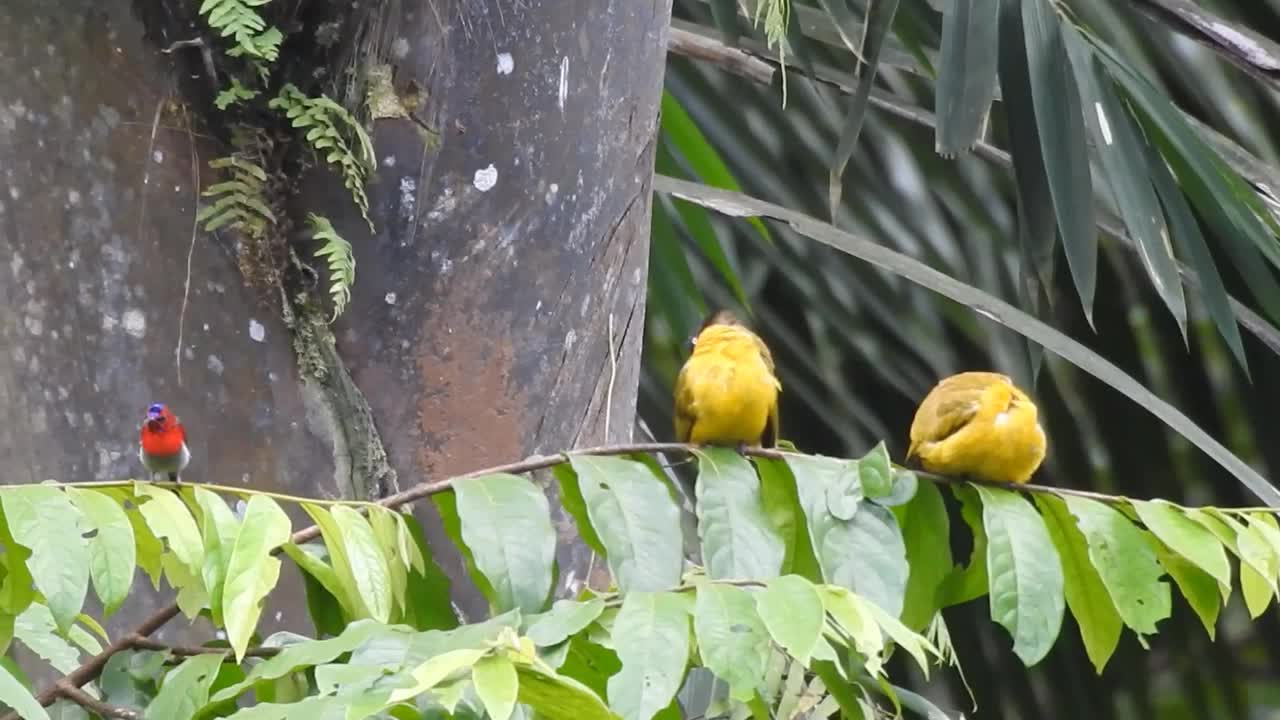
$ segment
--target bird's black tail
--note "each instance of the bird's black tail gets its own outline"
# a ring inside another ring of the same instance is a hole
[[[169,480],[173,482],[179,482],[178,472],[171,472],[167,475],[169,475]]]

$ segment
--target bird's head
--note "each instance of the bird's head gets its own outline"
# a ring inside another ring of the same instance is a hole
[[[696,333],[688,339],[688,349],[691,350],[696,346],[698,339],[710,328],[714,328],[718,326],[741,327],[746,327],[731,310],[721,308],[712,311],[703,322]]]
[[[167,407],[162,403],[153,403],[147,408],[147,413],[143,420],[143,427],[147,430],[154,432],[160,432],[164,430],[169,421],[172,416]]]

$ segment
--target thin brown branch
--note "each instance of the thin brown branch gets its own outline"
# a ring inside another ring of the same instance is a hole
[[[94,697],[79,687],[71,684],[65,680],[61,680],[55,685],[56,695],[75,703],[83,708],[100,717],[121,720],[140,720],[142,714],[133,709],[108,704]]]
[[[450,489],[456,481],[500,473],[518,474],[547,469],[565,462],[571,457],[664,453],[696,454],[706,448],[702,446],[678,443],[647,442],[576,449],[553,455],[540,455],[432,482],[424,482],[380,500],[376,504],[393,510]],[[179,613],[178,605],[172,604],[155,612],[132,632],[123,636],[50,687],[40,693],[36,699],[46,707],[68,692],[68,688],[78,688],[96,678],[114,654],[131,649],[167,650],[179,655],[188,655],[227,651],[223,649],[192,646],[173,646],[153,641],[148,638]],[[920,479],[946,484],[974,484],[1017,491],[1084,497],[1111,504],[1125,504],[1128,498],[1089,491],[1027,483],[1023,484],[998,483],[943,476],[913,470]],[[745,448],[745,455],[782,461],[797,453],[761,448]],[[299,544],[318,538],[321,532],[317,526],[311,526],[294,533],[290,541]],[[246,654],[257,656],[266,656],[276,653],[274,648],[255,648]],[[20,720],[12,712],[1,720]],[[1269,508],[1248,508],[1261,511]]]
[[[218,653],[226,654],[231,652],[231,648],[221,647],[195,646],[172,645],[153,640],[145,636],[135,635],[131,644],[132,648],[153,651],[168,652],[176,656],[188,657],[205,654]],[[246,649],[245,657],[272,657],[280,652],[282,648],[272,647],[254,647]]]

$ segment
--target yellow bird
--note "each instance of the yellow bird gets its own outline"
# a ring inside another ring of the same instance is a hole
[[[763,340],[747,328],[730,311],[722,310],[710,315],[693,341],[693,350],[677,377],[674,393],[674,421],[676,438],[682,443],[774,447],[778,437],[778,413],[777,398],[782,386],[775,375],[772,357]]]
[[[906,459],[918,457],[925,471],[948,475],[965,475],[990,481],[1020,483],[1027,482],[1043,460],[1046,452],[1046,436],[1039,422],[1036,404],[1005,375],[987,372],[965,372],[942,379],[927,395],[916,412],[910,431],[910,444]]]

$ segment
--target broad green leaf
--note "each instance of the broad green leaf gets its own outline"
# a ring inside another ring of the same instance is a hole
[[[283,547],[284,553],[309,577],[328,592],[339,604],[341,608],[349,617],[356,618],[361,614],[354,609],[361,606],[352,597],[354,589],[349,590],[338,577],[336,570],[324,560],[329,554],[323,544],[311,542],[301,545],[286,543]]]
[[[1130,236],[1136,244],[1140,260],[1158,294],[1176,320],[1185,342],[1187,337],[1185,300],[1167,226],[1150,179],[1143,147],[1145,143],[1132,117],[1121,103],[1112,87],[1110,78],[1103,74],[1090,49],[1069,22],[1062,27],[1062,33],[1084,106],[1089,128],[1107,183]]]
[[[177,582],[170,572],[170,583],[182,588],[189,583],[194,584],[203,589],[202,575],[204,560],[204,549],[199,529],[187,507],[176,494],[164,488],[141,483],[136,483],[135,492],[139,498],[150,498],[141,503],[139,511],[156,538],[166,542],[167,551],[162,558],[171,557],[189,572],[187,583]]]
[[[201,577],[209,594],[209,604],[214,624],[220,626],[225,624],[223,613],[223,600],[228,564],[241,523],[223,498],[197,485],[194,490],[194,499],[202,519],[201,526],[204,544],[204,560]]]
[[[383,553],[367,519],[349,506],[339,505],[331,509],[332,517],[342,532],[348,561],[359,593],[372,618],[384,623],[389,621],[393,601],[388,559]]]
[[[536,711],[539,717],[554,718],[573,718],[577,720],[616,720],[620,717],[611,711],[602,701],[600,695],[572,677],[548,672],[535,666],[521,664],[516,667],[519,678],[518,701]]]
[[[694,333],[707,313],[701,292],[692,275],[684,246],[676,231],[672,218],[677,211],[673,199],[654,196],[651,207],[649,271],[646,316],[660,321],[670,329],[669,337],[672,341],[668,349],[672,356],[672,362],[678,362],[678,349],[684,340]],[[655,158],[655,171],[680,175],[664,144],[659,143]],[[567,466],[559,465],[556,470]]]
[[[341,601],[345,601],[344,607],[353,619],[372,617],[371,612],[359,587],[353,569],[342,528],[327,508],[309,503],[302,503],[301,507],[321,530],[321,534],[334,574],[343,591],[341,595],[334,593]]]
[[[938,592],[939,604],[942,608],[970,601],[986,594],[988,585],[986,555],[988,543],[983,523],[981,502],[974,486],[966,485],[952,485],[953,492],[961,504],[961,514],[972,535],[973,543],[968,566],[956,565],[944,581]]]
[[[1277,592],[1277,574],[1280,567],[1280,556],[1258,529],[1241,522],[1233,516],[1215,508],[1207,508],[1206,513],[1217,519],[1235,533],[1234,545],[1244,566],[1253,570],[1272,590],[1273,594]]]
[[[1138,500],[1130,502],[1138,517],[1151,533],[1172,550],[1213,577],[1229,593],[1231,585],[1231,567],[1221,542],[1205,527],[1189,518],[1173,505],[1163,500],[1145,501]]]
[[[593,598],[587,601],[557,600],[550,610],[537,616],[528,617],[530,623],[525,635],[538,646],[548,646],[557,645],[583,630],[598,618],[605,609],[605,602],[599,598]]]
[[[303,571],[302,576],[307,613],[315,630],[315,637],[335,636],[341,633],[346,624],[346,616],[343,611],[341,603],[336,596],[311,573]],[[332,569],[325,566],[332,574]]]
[[[147,707],[143,716],[147,720],[172,720],[176,718],[194,718],[199,710],[208,703],[210,690],[225,656],[220,653],[206,653],[190,657],[167,674],[158,694],[153,702]]]
[[[971,308],[980,308],[983,316],[1003,325],[1046,348],[1124,394],[1202,450],[1266,503],[1280,506],[1280,492],[1247,463],[1231,452],[1179,410],[1150,391],[1113,363],[1073,339],[998,298],[937,271],[918,260],[873,241],[844,231],[800,213],[741,194],[703,187],[664,176],[655,176],[655,190],[694,201],[732,216],[765,216],[787,223],[797,233],[828,245]]]
[[[822,599],[813,584],[798,575],[787,575],[770,580],[765,589],[755,595],[757,611],[773,640],[803,665],[807,666],[822,634],[825,618]]]
[[[579,681],[600,698],[607,698],[607,683],[609,678],[617,674],[621,667],[621,663],[613,650],[588,638],[586,634],[580,634],[568,639],[569,650],[559,670],[560,674],[572,677]],[[592,628],[602,637],[607,638],[609,632],[597,625]],[[616,616],[617,610],[611,610]]]
[[[582,492],[577,473],[569,463],[562,463],[552,467],[552,474],[557,480],[561,504],[564,509],[574,520],[579,536],[586,545],[602,557],[606,554],[606,550],[591,521]]]
[[[472,678],[476,692],[491,720],[507,720],[511,717],[518,696],[518,677],[514,666],[510,660],[500,654],[480,659],[472,668]]]
[[[140,502],[135,494],[135,487],[131,485],[126,487],[117,487],[103,488],[100,492],[114,499],[123,507],[128,507],[125,511],[134,535],[136,547],[136,563],[150,578],[153,588],[158,590],[163,569],[161,559],[164,549],[162,544],[147,524],[139,509]]]
[[[704,666],[729,685],[731,697],[744,703],[752,698],[763,679],[770,649],[769,632],[756,611],[756,601],[748,591],[735,586],[707,582],[698,586],[694,608],[693,623],[698,645],[698,651]]]
[[[669,705],[679,689],[684,676],[689,653],[689,599],[674,593],[631,592],[626,595],[613,626],[612,635],[622,670],[607,681],[609,706],[625,720],[648,720]]]
[[[1095,500],[1077,496],[1067,496],[1065,500],[1088,544],[1090,559],[1126,625],[1141,635],[1156,634],[1157,623],[1171,615],[1171,600],[1168,584],[1161,580],[1163,572],[1143,532],[1116,509]]]
[[[71,672],[80,664],[81,652],[58,634],[58,629],[50,610],[44,605],[37,602],[29,605],[13,622],[12,636],[64,675]]]
[[[866,497],[876,499],[888,496],[893,488],[893,474],[889,455],[884,441],[881,441],[864,456],[860,458],[856,466],[861,488],[865,493]]]
[[[406,520],[404,527],[414,547],[416,555],[421,562],[422,570],[415,568],[408,573],[406,597],[407,602],[405,622],[419,630],[447,630],[457,627],[458,619],[452,604],[450,592],[451,581],[435,561],[420,525],[411,517]]]
[[[940,492],[935,484],[927,482],[918,486],[916,495],[906,504],[894,509],[901,528],[909,571],[901,618],[908,628],[918,631],[926,627],[940,608],[938,598],[941,586],[953,567],[951,548],[949,517]]]
[[[49,720],[49,715],[32,694],[6,667],[0,665],[0,702],[16,711],[25,720]]]
[[[929,672],[928,655],[938,657],[940,654],[937,648],[925,637],[911,631],[896,618],[887,613],[875,604],[856,596],[852,596],[855,602],[860,603],[863,613],[870,617],[891,640],[909,653],[927,679]]]
[[[829,176],[829,211],[832,218],[836,218],[842,195],[844,171],[855,149],[865,117],[881,51],[888,35],[898,8],[899,0],[870,0],[867,6],[867,13],[858,66],[858,78],[848,106]]]
[[[1183,596],[1202,622],[1211,640],[1216,637],[1216,622],[1224,599],[1220,594],[1218,581],[1194,563],[1157,542],[1153,542],[1157,558],[1162,566],[1174,580],[1182,592]]]
[[[1024,47],[1039,144],[1058,229],[1083,310],[1091,325],[1097,270],[1097,231],[1094,224],[1093,196],[1080,94],[1071,73],[1058,16],[1049,0],[1023,0],[1005,5],[1005,13],[1021,13],[1022,38],[1018,38],[1002,33],[1001,42],[1022,43]]]
[[[495,474],[454,483],[458,514],[461,520],[461,537],[473,555],[477,569],[487,577],[494,590],[496,609],[501,612],[518,606],[523,612],[538,612],[545,604],[552,587],[556,537],[550,519],[550,507],[542,491],[526,478],[508,474]]]
[[[125,512],[114,499],[101,493],[68,486],[66,493],[83,515],[85,530],[95,532],[88,541],[90,557],[89,569],[94,588],[103,605],[103,616],[110,616],[123,602],[128,595],[134,577],[136,564],[136,550],[133,529]]]
[[[1117,647],[1123,628],[1123,622],[1097,570],[1090,561],[1088,544],[1062,499],[1054,495],[1038,494],[1034,499],[1041,512],[1047,529],[1062,562],[1066,602],[1076,620],[1084,646],[1096,673],[1100,674]]]
[[[158,683],[166,668],[165,663],[170,657],[169,652],[126,650],[112,655],[107,661],[98,681],[98,686],[102,693],[102,699],[107,703],[118,706],[142,708],[150,704],[158,691]]]
[[[756,457],[752,459],[760,477],[762,501],[772,524],[783,539],[785,548],[783,566],[780,571],[784,574],[797,574],[815,582],[822,581],[821,571],[811,544],[803,510],[800,505],[794,476],[785,461]]]
[[[399,528],[396,518],[397,512],[392,510],[370,508],[367,518],[381,555],[385,560],[388,583],[392,597],[393,617],[399,619],[406,605],[407,576],[412,560],[410,556],[401,545],[399,535]]]
[[[810,539],[826,582],[846,587],[874,602],[895,617],[901,613],[906,590],[908,570],[904,541],[896,520],[890,511],[870,502],[865,503],[850,520],[842,521],[830,513],[827,490],[846,472],[852,461],[816,456],[792,455],[786,458],[795,478],[800,503],[806,517]]]
[[[271,555],[272,551],[290,540],[291,523],[289,518],[274,500],[264,495],[255,494],[249,498],[244,517],[228,557],[222,613],[226,623],[228,640],[235,652],[237,662],[242,661],[262,610],[262,603],[266,596],[275,586],[279,576],[280,561]]]
[[[944,10],[939,65],[939,73],[935,89],[935,105],[937,118],[936,151],[947,158],[968,150],[981,138],[995,92],[1000,0],[957,0]]]
[[[82,533],[82,515],[61,490],[49,485],[9,487],[0,492],[5,517],[15,541],[32,552],[27,561],[35,586],[43,596],[60,630],[69,628],[81,611],[89,582],[90,570],[90,552]]]
[[[821,680],[824,687],[836,701],[841,711],[841,720],[865,720],[869,715],[863,711],[860,695],[856,692],[857,686],[847,681],[842,675],[835,662],[828,660],[821,660],[813,662],[813,671]]]
[[[666,484],[641,463],[613,457],[573,456],[570,462],[577,475],[589,518],[601,540],[610,569],[620,591],[659,591],[678,585],[683,567],[680,509],[668,491]]]
[[[875,618],[867,608],[867,604],[845,588],[824,585],[817,588],[825,610],[849,635],[852,639],[856,650],[867,658],[867,671],[874,674],[880,670],[881,654],[884,648],[884,636]]]
[[[4,566],[3,579],[0,583],[0,613],[10,616],[16,616],[25,610],[31,603],[35,597],[34,584],[27,563],[31,555],[30,551],[18,544],[12,536],[7,515],[0,523],[0,545],[6,549],[0,559]],[[0,512],[4,508],[0,502]]]
[[[388,633],[388,628],[378,623],[366,619],[353,622],[337,637],[324,640],[313,640],[288,646],[275,655],[254,666],[243,681],[218,692],[213,696],[212,701],[219,702],[233,698],[260,681],[281,678],[297,670],[333,661],[336,657],[351,651],[379,635]]]
[[[1061,563],[1041,517],[1025,499],[1011,491],[975,486],[983,505],[983,517],[987,540],[987,559],[991,616],[1011,633],[1014,643],[1014,651],[1027,667],[1033,666],[1047,654],[1060,631],[1064,607],[1064,582]]]
[[[708,576],[714,579],[731,578],[750,578],[763,580],[779,575],[785,556],[785,543],[779,532],[772,524],[764,507],[760,482],[752,465],[734,450],[725,448],[707,448],[699,453],[699,473],[696,488],[699,529],[703,558]]]

